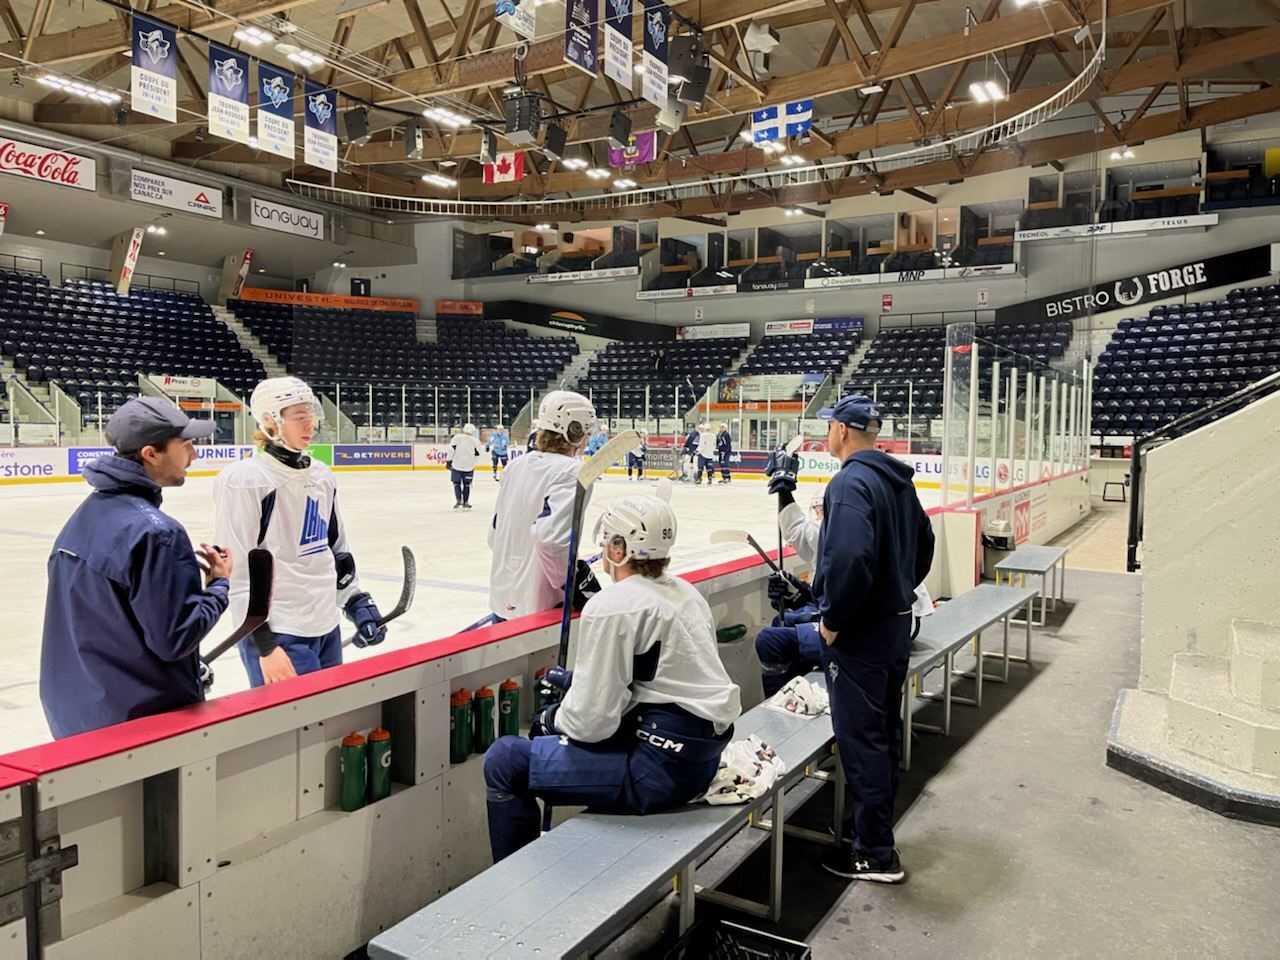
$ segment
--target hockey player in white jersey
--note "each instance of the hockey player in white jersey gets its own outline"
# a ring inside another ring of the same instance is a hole
[[[455,496],[454,509],[471,509],[470,498],[475,466],[484,451],[476,436],[477,429],[474,424],[468,423],[450,440],[450,453],[447,465],[450,470]]]
[[[587,398],[575,392],[555,390],[542,399],[536,423],[537,449],[516,459],[505,472],[487,539],[492,552],[490,583],[490,615],[474,625],[482,626],[553,608],[562,602],[577,479],[582,463],[580,456],[597,423],[594,407]],[[579,561],[576,607],[600,587],[585,561]]]
[[[305,455],[321,415],[320,402],[307,384],[294,376],[266,379],[254,389],[249,406],[259,429],[253,437],[260,448],[251,456],[224,469],[215,480],[215,539],[242,557],[257,546],[270,550],[274,560],[274,588],[268,622],[238,645],[252,686],[275,682],[342,663],[340,615],[344,611],[357,627],[356,645],[361,647],[382,642],[387,628],[378,626],[379,612],[370,595],[361,590],[337,502],[336,478],[328,466]],[[243,619],[248,603],[248,563],[233,571],[229,607],[235,623]]]
[[[716,437],[710,423],[704,423],[699,426],[697,449],[697,470],[695,483],[700,484],[705,470],[707,484],[711,485],[713,481],[714,466],[717,460]]]
[[[740,692],[723,667],[716,645],[714,616],[706,600],[690,583],[666,573],[677,530],[674,513],[664,500],[650,496],[628,496],[612,502],[595,529],[603,566],[615,582],[587,602],[580,618],[575,669],[563,676],[565,699],[535,715],[529,738],[503,736],[485,753],[484,770],[491,851],[496,863],[538,837],[541,823],[538,797],[554,805],[585,805],[596,810],[642,815],[687,803],[707,790],[741,711]]]

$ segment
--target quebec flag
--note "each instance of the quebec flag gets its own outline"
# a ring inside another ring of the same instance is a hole
[[[763,108],[752,113],[752,138],[755,143],[778,140],[798,135],[812,128],[813,99],[811,98]]]

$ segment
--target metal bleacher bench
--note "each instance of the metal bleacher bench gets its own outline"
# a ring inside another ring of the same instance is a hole
[[[1047,609],[1056,609],[1057,599],[1064,599],[1066,548],[1035,545],[1024,545],[995,565],[996,583],[1000,584],[1002,577],[1012,586],[1014,574],[1020,575],[1020,581],[1024,587],[1026,574],[1040,577],[1040,618],[1034,622],[1034,626],[1045,626]]]
[[[735,725],[735,740],[755,734],[774,748],[788,768],[769,793],[747,804],[721,806],[694,805],[644,817],[589,813],[577,815],[375,938],[369,945],[370,960],[406,960],[442,956],[544,958],[588,956],[609,944],[655,905],[674,880],[678,898],[680,933],[692,925],[696,898],[774,920],[782,915],[783,832],[832,843],[833,836],[784,824],[786,791],[807,777],[835,781],[834,823],[843,823],[844,776],[838,761],[831,776],[813,768],[817,761],[831,752],[834,740],[829,714],[805,719],[759,705],[745,713]],[[982,585],[947,603],[923,621],[910,658],[904,693],[904,768],[910,764],[911,692],[930,671],[943,666],[943,694],[931,696],[944,701],[943,727],[917,727],[944,734],[949,732],[951,701],[981,705],[982,664],[981,631],[1004,620],[1003,652],[984,655],[1004,659],[1003,676],[986,676],[997,683],[1008,678],[1008,661],[1030,661],[1030,624],[1024,658],[1009,656],[1010,613],[1034,602],[1037,590]],[[748,823],[770,831],[769,901],[761,904],[696,885],[695,869]],[[973,674],[955,672],[953,655],[972,640],[978,660]],[[971,700],[951,696],[951,676],[975,676],[976,695]],[[823,674],[814,672],[807,679],[825,686]]]

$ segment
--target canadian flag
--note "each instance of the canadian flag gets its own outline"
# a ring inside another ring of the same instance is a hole
[[[496,162],[483,164],[484,184],[521,181],[524,176],[524,161],[525,155],[523,151],[497,154]]]

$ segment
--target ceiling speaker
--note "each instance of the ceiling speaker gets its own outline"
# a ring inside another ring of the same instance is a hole
[[[480,162],[487,164],[496,162],[497,154],[497,140],[496,135],[492,130],[484,129],[482,135]]]
[[[557,124],[551,123],[547,128],[543,148],[543,152],[548,156],[557,160],[562,158],[565,150],[567,135],[565,129]]]
[[[632,126],[631,118],[618,109],[612,115],[608,132],[608,138],[611,146],[615,149],[622,149],[628,144]]]
[[[676,97],[679,102],[695,106],[700,105],[705,98],[711,75],[711,69],[706,66],[696,66],[689,71],[689,76],[677,89]]]
[[[349,144],[360,146],[369,142],[370,138],[368,123],[368,110],[363,106],[344,111],[343,118]]]

